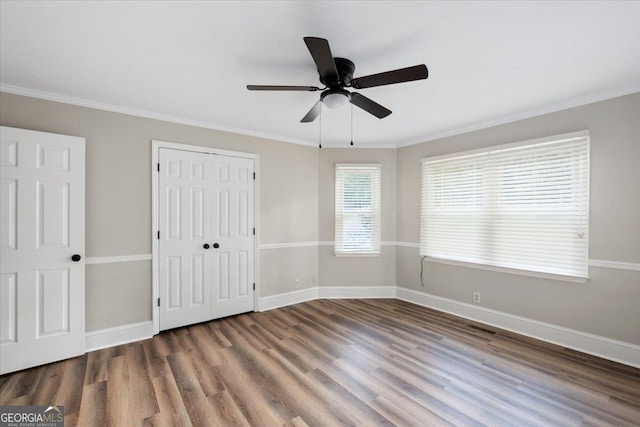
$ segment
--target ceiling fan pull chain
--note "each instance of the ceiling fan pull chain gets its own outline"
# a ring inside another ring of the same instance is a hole
[[[319,149],[323,148],[322,147],[321,143],[322,139],[322,103],[320,103],[319,108],[320,106],[319,121]]]
[[[353,140],[353,104],[351,104],[351,109],[350,107],[351,113],[350,111],[351,121],[351,134],[350,145],[352,146],[354,145]]]

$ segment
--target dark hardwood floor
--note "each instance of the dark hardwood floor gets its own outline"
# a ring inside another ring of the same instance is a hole
[[[261,313],[250,313],[165,332],[148,340],[89,353],[84,356],[0,377],[0,405],[65,405],[65,426],[211,425],[294,426],[314,425],[517,426],[575,426],[640,425],[640,370],[472,322],[398,300],[319,300]]]

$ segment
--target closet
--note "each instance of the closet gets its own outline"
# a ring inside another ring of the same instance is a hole
[[[254,310],[255,300],[255,158],[194,151],[190,151],[186,145],[184,149],[159,147],[157,167],[157,256],[158,290],[157,299],[159,322],[159,331]]]

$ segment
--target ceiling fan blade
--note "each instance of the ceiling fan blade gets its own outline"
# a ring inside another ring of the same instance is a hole
[[[317,67],[322,82],[328,86],[332,83],[338,82],[339,78],[337,68],[327,40],[325,39],[314,37],[304,37],[304,40]]]
[[[258,91],[317,91],[321,89],[314,86],[294,86],[272,85],[247,85],[247,90]]]
[[[386,108],[366,97],[358,93],[353,92],[355,93],[351,93],[351,97],[350,102],[360,108],[366,111],[380,119],[386,117],[392,113],[392,111]]]
[[[321,106],[321,101],[318,101],[305,116],[301,119],[301,123],[313,122],[319,115],[320,114]]]
[[[428,78],[428,70],[425,64],[389,71],[362,77],[356,78],[351,81],[351,85],[353,88],[360,89],[398,83],[413,81]]]

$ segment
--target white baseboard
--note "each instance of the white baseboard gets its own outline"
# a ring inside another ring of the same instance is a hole
[[[151,321],[146,321],[137,323],[123,325],[89,332],[85,333],[85,351],[87,352],[101,349],[151,338],[154,334],[153,325]]]
[[[319,286],[259,298],[258,311],[264,311],[308,301],[319,299],[364,298],[395,298],[434,309],[541,340],[631,366],[640,368],[640,346],[539,321],[445,298],[396,286],[352,286],[348,287],[330,286]],[[86,333],[85,347],[87,351],[91,351],[150,338],[154,335],[152,321],[137,323],[94,331]]]
[[[360,298],[395,298],[396,294],[396,286],[352,286],[348,287],[334,286],[319,286],[260,298],[258,302],[259,306],[257,311],[265,311],[316,299],[337,299]]]
[[[398,299],[424,306],[496,327],[586,353],[624,364],[640,368],[640,346],[543,322],[485,308],[399,287],[396,290]]]
[[[396,286],[320,286],[318,289],[318,297],[324,299],[337,299],[360,298],[396,298]]]
[[[313,288],[308,288],[259,298],[257,311],[265,311],[299,303],[312,300],[318,299],[318,287],[311,287]]]

